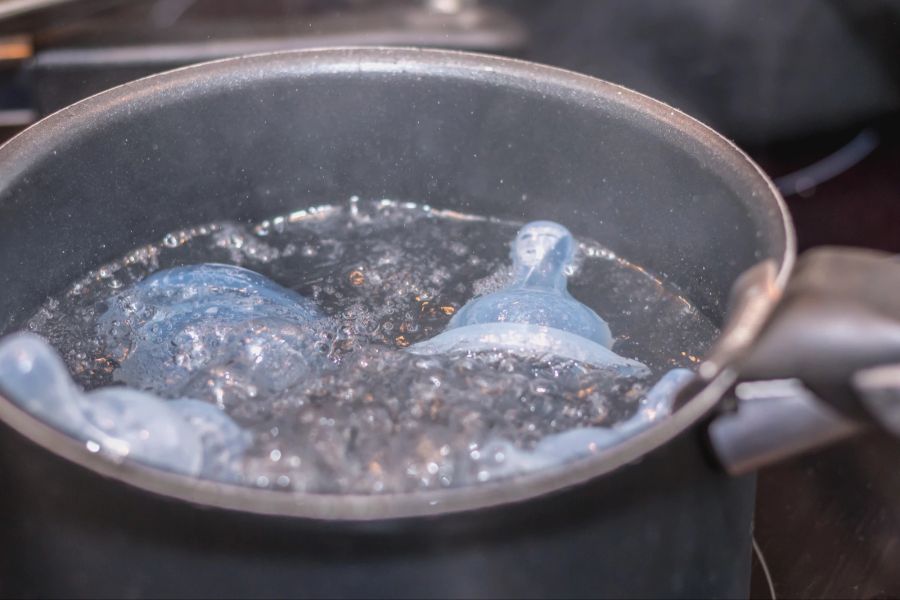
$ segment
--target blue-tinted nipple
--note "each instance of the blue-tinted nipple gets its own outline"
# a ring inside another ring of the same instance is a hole
[[[213,475],[223,477],[223,470],[208,456],[212,448],[223,448],[234,454],[242,452],[249,444],[249,438],[225,413],[206,403],[188,399],[167,401],[144,392],[122,387],[108,387],[85,393],[72,380],[61,358],[45,340],[31,333],[16,333],[0,340],[0,387],[7,398],[40,419],[82,441],[90,452],[101,452],[117,460],[130,458],[175,472],[191,475]]]
[[[515,323],[549,327],[577,335],[609,348],[612,344],[611,332],[606,322],[592,310],[568,294],[565,269],[572,263],[574,256],[574,238],[564,226],[548,221],[537,221],[525,225],[518,233],[511,250],[513,265],[513,282],[504,290],[471,300],[451,320],[448,329],[488,323]]]
[[[313,350],[315,331],[311,325],[323,317],[314,302],[250,270],[236,266],[208,263],[174,268],[156,272],[114,298],[105,313],[98,318],[98,331],[110,347],[124,347],[115,376],[117,380],[133,387],[153,390],[171,397],[197,392],[191,386],[201,385],[209,371],[227,365],[231,376],[265,391],[278,392],[305,377],[319,355]]]
[[[411,347],[414,352],[431,354],[465,350],[497,350],[504,349],[526,354],[550,354],[603,366],[614,365],[645,369],[641,363],[623,358],[611,351],[612,335],[606,322],[592,310],[572,297],[567,290],[566,269],[574,260],[575,244],[572,234],[560,224],[548,221],[534,221],[521,228],[512,244],[513,282],[504,289],[469,301],[451,320],[446,331],[432,339]]]

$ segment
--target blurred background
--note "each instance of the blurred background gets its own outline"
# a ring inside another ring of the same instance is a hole
[[[132,79],[192,63],[250,53],[336,45],[413,45],[481,51],[556,65],[622,84],[680,108],[735,141],[773,177],[786,199],[797,226],[800,250],[827,243],[900,251],[900,0],[137,0],[0,0],[0,140],[5,140],[40,117],[98,91]],[[759,477],[753,597],[810,597],[875,598],[900,596],[900,470],[896,469],[897,446],[874,436],[765,470]]]

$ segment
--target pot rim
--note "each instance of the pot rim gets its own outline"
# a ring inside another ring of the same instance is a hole
[[[215,80],[264,71],[318,72],[361,71],[391,73],[415,71],[424,75],[451,72],[508,85],[525,85],[585,94],[603,101],[620,104],[679,131],[712,150],[752,183],[757,201],[774,203],[784,229],[784,251],[770,282],[772,305],[786,284],[794,264],[796,241],[787,207],[773,183],[745,153],[706,125],[667,105],[642,94],[596,78],[557,68],[515,59],[475,53],[415,48],[348,47],[286,51],[230,58],[185,67],[139,79],[90,96],[47,117],[23,131],[0,147],[0,188],[6,187],[30,161],[30,156],[41,151],[67,129],[77,128],[85,115],[127,109],[136,101],[172,97],[165,92],[197,83],[198,78]],[[0,394],[0,420],[45,449],[94,472],[155,494],[207,506],[252,513],[324,520],[367,521],[449,514],[523,501],[581,484],[626,466],[683,433],[712,410],[734,381],[735,375],[729,368],[716,365],[699,392],[668,418],[598,454],[552,468],[467,487],[382,495],[292,493],[210,481],[171,473],[130,461],[89,452],[83,443],[38,420]],[[751,311],[741,310],[728,316],[728,330],[752,320]]]

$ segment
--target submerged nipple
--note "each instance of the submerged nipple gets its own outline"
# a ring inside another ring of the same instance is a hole
[[[16,333],[0,340],[0,387],[8,399],[49,424],[84,442],[90,452],[103,452],[119,459],[127,457],[181,474],[228,476],[224,469],[205,456],[220,448],[234,454],[244,451],[250,439],[226,414],[210,404],[190,399],[168,401],[145,392],[118,386],[84,392],[72,380],[62,359],[45,340],[31,333]]]
[[[158,271],[112,298],[107,311],[98,318],[98,331],[112,347],[123,346],[115,375],[116,379],[133,387],[160,391],[171,397],[202,393],[208,382],[246,385],[273,392],[282,390],[303,378],[318,364],[321,355],[314,350],[317,332],[315,324],[322,321],[323,316],[313,301],[279,285],[258,273],[237,266],[206,263]],[[118,324],[126,322],[131,324],[123,335]],[[220,379],[221,373],[227,373],[227,379]]]
[[[574,298],[567,291],[567,269],[574,260],[575,243],[572,234],[560,224],[548,221],[537,221],[525,225],[518,233],[512,245],[513,281],[503,289],[469,301],[454,316],[443,333],[411,347],[410,351],[422,354],[443,354],[460,351],[488,351],[505,350],[525,355],[562,357],[601,367],[613,367],[623,374],[641,374],[647,371],[646,366],[636,361],[622,357],[610,350],[613,339],[607,323],[591,309]]]
[[[607,323],[592,310],[572,297],[567,291],[566,268],[573,262],[575,244],[572,234],[560,224],[549,221],[536,221],[525,225],[518,233],[512,245],[513,281],[503,290],[472,300],[464,306],[450,322],[448,329],[487,323],[511,323],[549,327],[581,336],[608,348],[612,345],[612,337]]]

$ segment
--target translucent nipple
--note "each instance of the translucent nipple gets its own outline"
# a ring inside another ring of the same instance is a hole
[[[239,385],[250,390],[278,392],[307,376],[319,356],[314,350],[317,330],[312,325],[324,318],[314,302],[252,271],[236,266],[208,263],[173,268],[157,272],[117,295],[98,321],[98,332],[110,348],[118,348],[116,380],[140,389],[152,389],[169,397],[206,395],[209,386]]]
[[[196,400],[167,401],[147,393],[122,387],[108,387],[85,393],[71,379],[64,363],[52,347],[40,337],[29,333],[19,333],[5,337],[0,343],[0,388],[8,398],[35,416],[85,443],[87,451],[103,453],[115,459],[130,458],[172,471],[190,475],[214,475],[223,478],[222,467],[207,457],[213,449],[226,448],[233,454],[241,453],[249,444],[249,438],[228,416],[213,406]]]
[[[511,250],[516,282],[512,285],[532,287],[536,289],[552,289],[565,291],[565,268],[574,260],[574,241],[570,232],[560,224],[548,221],[537,221],[525,225],[518,233]]]
[[[534,221],[522,227],[512,245],[513,282],[504,289],[469,301],[451,320],[445,332],[436,337],[412,347],[412,351],[430,354],[464,350],[490,350],[505,349],[528,354],[551,354],[603,366],[617,365],[642,370],[647,369],[642,364],[616,355],[610,349],[613,339],[607,323],[591,309],[574,298],[567,292],[566,269],[574,260],[575,244],[572,234],[560,224],[549,221]]]
[[[464,306],[450,322],[448,329],[487,323],[514,323],[549,327],[577,335],[609,348],[612,344],[611,332],[606,322],[592,310],[572,297],[567,290],[565,269],[573,262],[575,244],[571,233],[562,225],[548,221],[537,221],[525,225],[518,233],[512,245],[511,256],[513,263],[513,282],[505,289],[471,301]]]

